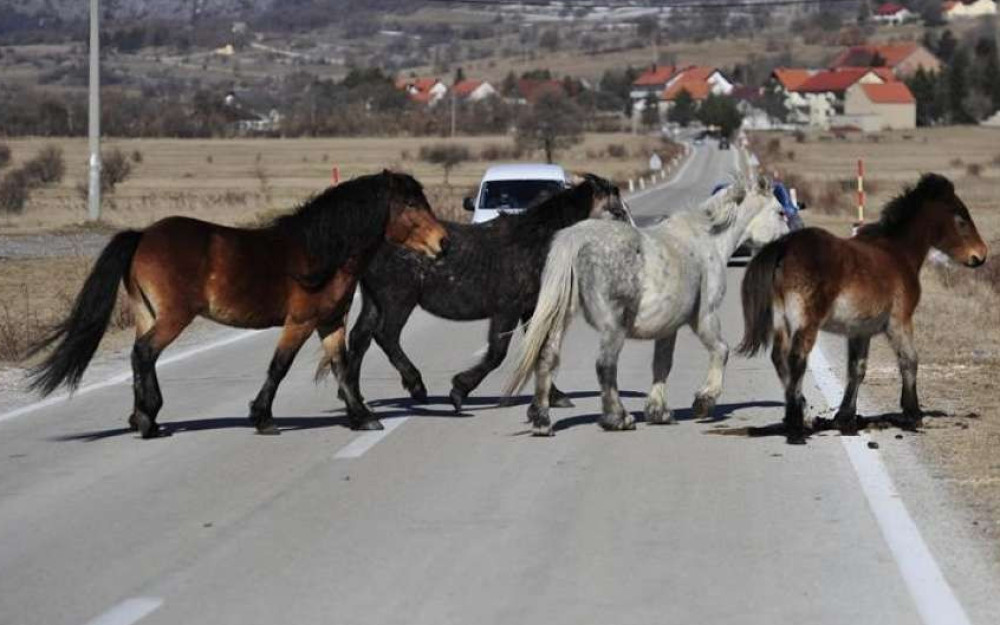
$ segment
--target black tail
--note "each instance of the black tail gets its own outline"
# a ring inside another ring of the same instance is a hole
[[[102,252],[75,301],[69,316],[51,329],[49,333],[29,348],[28,357],[32,356],[57,343],[55,348],[42,363],[30,371],[30,388],[47,396],[65,382],[72,390],[77,387],[105,332],[116,302],[117,288],[129,269],[142,235],[141,231],[127,230],[116,234]]]
[[[785,253],[787,236],[765,245],[753,258],[748,265],[741,286],[741,295],[745,328],[743,340],[737,348],[738,353],[745,356],[753,356],[770,344],[774,330],[773,319],[774,276]]]

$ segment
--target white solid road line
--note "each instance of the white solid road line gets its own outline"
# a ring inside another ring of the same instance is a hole
[[[410,418],[407,416],[383,420],[384,430],[367,432],[360,435],[344,447],[339,450],[334,456],[335,459],[354,459],[359,458],[386,437]]]
[[[105,380],[82,387],[71,393],[63,393],[10,411],[0,415],[0,423],[61,402],[70,400],[74,395],[80,395],[128,381],[133,376],[130,370],[111,377]],[[238,332],[219,340],[192,348],[162,359],[158,363],[158,367],[168,366],[171,364],[219,347],[225,346],[255,335],[261,331],[249,330]]]
[[[884,539],[889,547],[922,620],[925,625],[969,625],[969,619],[943,574],[902,501],[879,455],[868,448],[869,436],[864,432],[858,436],[841,436],[840,438]],[[809,368],[819,388],[831,407],[838,407],[843,390],[818,341],[810,356]]]
[[[156,610],[163,604],[163,599],[150,597],[138,597],[123,601],[89,622],[85,625],[132,625]]]
[[[680,169],[672,176],[670,180],[661,184],[639,192],[634,193],[628,196],[628,199],[635,200],[655,192],[660,191],[674,184],[683,176],[698,150],[697,148],[692,148],[690,152],[685,159]]]

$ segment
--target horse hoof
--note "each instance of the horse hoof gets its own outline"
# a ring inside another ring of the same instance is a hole
[[[259,435],[269,436],[273,436],[280,435],[280,431],[272,421],[271,423],[261,424],[256,427],[256,433]]]
[[[138,424],[136,420],[136,416],[133,412],[128,419],[128,424],[129,430],[134,432],[138,431]]]
[[[544,426],[533,426],[532,431],[532,436],[539,437],[553,437],[554,433],[553,429],[551,425],[546,425]]]
[[[359,431],[376,431],[383,430],[384,427],[378,419],[370,419],[364,421],[358,422],[352,425],[352,429]]]
[[[163,435],[163,432],[158,424],[147,416],[145,415],[138,415],[136,419],[136,428],[142,439],[153,439],[158,438]]]
[[[806,437],[804,433],[793,433],[786,435],[786,444],[791,445],[806,445]]]
[[[618,418],[617,416],[613,419],[608,419],[604,418],[600,419],[599,424],[602,429],[606,431],[621,431],[626,429],[625,419]],[[633,428],[634,430],[634,423]]]
[[[621,429],[624,431],[630,431],[636,429],[636,423],[634,417],[633,418],[630,413],[626,418],[623,419]]]
[[[456,388],[453,388],[449,395],[451,402],[454,408],[455,412],[461,412],[463,403],[465,398],[464,394]]]
[[[408,389],[411,397],[415,402],[420,403],[426,403],[428,400],[428,393],[426,388],[422,383],[412,389]]]
[[[693,404],[692,409],[693,415],[696,420],[710,419],[715,407],[715,400],[706,396],[697,396]]]
[[[652,409],[647,406],[645,413],[647,423],[653,425],[674,425],[676,422],[672,410],[659,407]]]
[[[338,388],[337,395],[338,397],[341,401],[346,403],[346,396],[344,392],[341,388]]]

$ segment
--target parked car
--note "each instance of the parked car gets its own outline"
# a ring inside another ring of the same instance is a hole
[[[492,166],[487,170],[480,184],[476,196],[464,198],[463,207],[467,210],[473,212],[473,223],[482,223],[492,220],[501,214],[522,212],[538,203],[570,186],[566,172],[561,166],[549,164],[508,164]]]
[[[719,137],[718,148],[721,150],[730,150],[730,142],[728,137]]]

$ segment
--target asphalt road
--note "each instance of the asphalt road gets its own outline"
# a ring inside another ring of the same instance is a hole
[[[280,390],[275,407],[281,437],[256,437],[246,419],[247,405],[261,383],[277,333],[219,334],[236,340],[160,366],[166,404],[160,419],[174,435],[145,442],[123,428],[132,401],[127,380],[120,380],[0,421],[0,624],[129,624],[536,624],[897,624],[947,621],[930,619],[906,566],[885,536],[885,526],[837,435],[817,436],[806,447],[785,446],[783,438],[722,435],[781,420],[781,393],[768,359],[732,359],[716,422],[692,422],[688,407],[706,369],[705,353],[688,331],[680,337],[668,400],[681,423],[606,434],[595,423],[599,405],[593,363],[597,348],[594,334],[578,319],[565,344],[559,384],[575,398],[577,408],[557,410],[556,437],[542,440],[526,435],[525,406],[497,407],[505,369],[487,378],[462,415],[453,414],[446,399],[451,374],[472,362],[485,340],[485,323],[448,323],[417,312],[403,338],[434,396],[429,406],[411,407],[395,373],[377,349],[370,350],[364,373],[365,393],[388,427],[386,433],[360,434],[348,430],[333,385],[311,383],[319,343],[309,343]],[[710,146],[697,149],[675,183],[632,199],[632,208],[645,219],[694,204],[732,171],[733,155]],[[625,405],[640,413],[650,378],[652,343],[628,343],[619,366]],[[731,344],[739,339],[738,268],[732,268],[722,325]],[[814,404],[823,400],[810,376],[807,391]],[[965,579],[948,579],[961,597]]]

